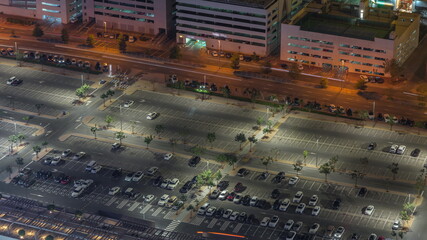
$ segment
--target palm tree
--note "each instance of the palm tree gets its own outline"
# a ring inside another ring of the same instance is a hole
[[[387,167],[391,172],[393,175],[393,180],[396,180],[396,175],[398,174],[399,166],[398,168],[398,163],[394,163],[394,161],[392,164]]]
[[[258,117],[258,119],[256,121],[258,129],[262,128],[261,127],[261,124],[262,126],[265,122],[264,118],[260,117]]]
[[[100,97],[103,101],[103,105],[105,108],[105,101],[108,97],[109,96],[105,93],[103,93]]]
[[[10,148],[11,152],[13,152],[13,148],[15,143],[17,143],[18,139],[17,135],[11,135],[10,137],[9,135],[8,141],[11,142],[11,146]]]
[[[235,136],[235,141],[236,141],[240,143],[240,150],[242,150],[242,143],[243,143],[247,141],[246,137],[244,133],[240,133]]]
[[[111,123],[114,121],[112,116],[108,115],[105,117],[105,121],[107,124],[107,128],[109,128]]]
[[[175,147],[178,141],[178,139],[172,138],[170,138],[169,141],[172,147],[172,151],[173,149],[172,153],[175,153]]]
[[[18,166],[22,166],[24,163],[24,159],[21,157],[19,157],[15,159],[16,162]]]
[[[215,132],[209,132],[207,135],[207,141],[211,144],[211,148],[213,148],[213,143],[216,139],[216,135]]]
[[[112,90],[108,90],[106,93],[106,94],[109,98],[111,103],[111,100],[112,102],[111,97],[116,93]]]
[[[30,116],[26,116],[22,118],[24,119],[22,120],[26,121],[26,125],[28,125],[28,123],[31,118]]]
[[[119,139],[120,146],[122,143],[122,139],[126,138],[125,134],[123,133],[125,132],[120,131],[115,133],[115,138],[118,139]]]
[[[358,170],[354,170],[348,175],[352,176],[350,177],[355,180],[355,187],[358,187],[358,181],[359,179],[363,179],[363,178],[366,174]]]
[[[43,146],[46,152],[47,152],[47,147],[49,143],[47,141],[43,141],[45,142],[42,142],[42,146]]]
[[[165,131],[163,130],[165,129],[163,125],[156,125],[155,127],[155,131],[157,134],[159,139],[161,139],[160,134]]]
[[[334,156],[327,162],[323,164],[319,167],[319,173],[324,174],[325,176],[325,182],[327,182],[327,177],[330,173],[335,172],[335,165],[338,160],[338,156]]]
[[[35,145],[34,147],[33,145],[33,150],[36,154],[36,158],[38,159],[38,155],[41,150],[41,147],[37,145]]]
[[[40,110],[43,105],[44,107],[44,104],[35,104],[35,106],[37,110],[38,115],[40,115]]]
[[[299,172],[302,171],[303,167],[302,165],[303,165],[301,161],[299,160],[297,160],[295,164],[293,164],[294,169],[297,173],[297,176],[299,176]]]
[[[266,169],[266,172],[268,172],[268,165],[272,163],[274,160],[274,158],[270,156],[266,156],[266,157],[261,158],[261,162],[263,166],[264,165]]]
[[[254,144],[259,140],[254,136],[250,136],[252,137],[248,137],[248,140],[250,144],[250,148],[249,152],[253,151],[252,150],[252,144]]]
[[[94,136],[95,139],[97,139],[97,137],[96,133],[98,130],[98,128],[96,126],[95,124],[95,126],[90,128],[90,130]]]
[[[144,138],[144,142],[145,142],[147,146],[147,150],[150,143],[151,143],[153,139],[154,139],[152,135],[150,135]]]
[[[304,161],[304,165],[306,165],[306,159],[309,153],[307,150],[304,150],[303,153]]]

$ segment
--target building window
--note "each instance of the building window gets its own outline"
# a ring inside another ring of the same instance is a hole
[[[339,54],[345,55],[349,55],[350,53],[349,52],[339,51]]]
[[[313,47],[310,48],[313,50],[317,50],[318,51],[323,50],[321,48]]]
[[[298,40],[300,38],[292,36],[288,36],[289,40],[290,39]]]
[[[374,51],[374,49],[370,48],[365,48],[364,46],[363,50],[368,51]]]
[[[357,46],[353,46],[355,45],[351,46],[351,48],[356,49],[363,49],[361,47]]]
[[[321,42],[318,40],[313,40],[312,38],[311,42],[317,43]]]
[[[387,53],[385,52],[387,51],[383,50],[376,49],[375,52],[382,53]]]
[[[385,61],[385,59],[384,58],[376,57],[373,59],[378,60]]]
[[[355,69],[355,72],[361,72],[361,70],[359,69]]]
[[[60,7],[60,5],[59,4],[55,4],[44,2],[42,2],[42,5],[50,6],[55,7]]]
[[[374,59],[374,57],[365,55],[363,55],[363,58],[372,59]]]
[[[60,11],[59,10],[55,10],[45,9],[43,7],[42,11],[54,13],[60,13]]]
[[[330,53],[334,51],[330,49],[323,49],[324,52],[330,52]]]

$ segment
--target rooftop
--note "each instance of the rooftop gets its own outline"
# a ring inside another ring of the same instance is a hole
[[[278,0],[205,0],[207,1],[223,3],[227,4],[243,6],[247,7],[260,8],[264,8],[270,5],[272,2],[276,2]]]
[[[295,25],[301,26],[301,30],[341,36],[354,38],[368,40],[374,40],[374,38],[384,38],[388,39],[390,32],[394,30],[391,22],[381,22],[366,20],[362,20],[358,18],[349,16],[342,16],[327,14],[312,13],[308,13],[295,23]]]

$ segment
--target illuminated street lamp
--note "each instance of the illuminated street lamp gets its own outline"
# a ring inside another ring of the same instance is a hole
[[[102,22],[104,23],[104,33],[106,33],[107,23],[106,21]]]

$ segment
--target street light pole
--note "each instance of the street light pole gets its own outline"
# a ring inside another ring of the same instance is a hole
[[[376,104],[374,100],[373,103],[373,114],[375,120],[375,104]]]
[[[102,22],[104,23],[104,33],[106,33],[107,22],[106,21]]]
[[[84,76],[85,75],[81,74],[81,84],[83,87],[84,83]]]
[[[120,121],[121,133],[122,131],[122,107],[123,106],[119,105],[120,113]]]
[[[218,55],[218,66],[220,69],[220,60],[221,46],[221,41],[218,39],[219,50]]]

